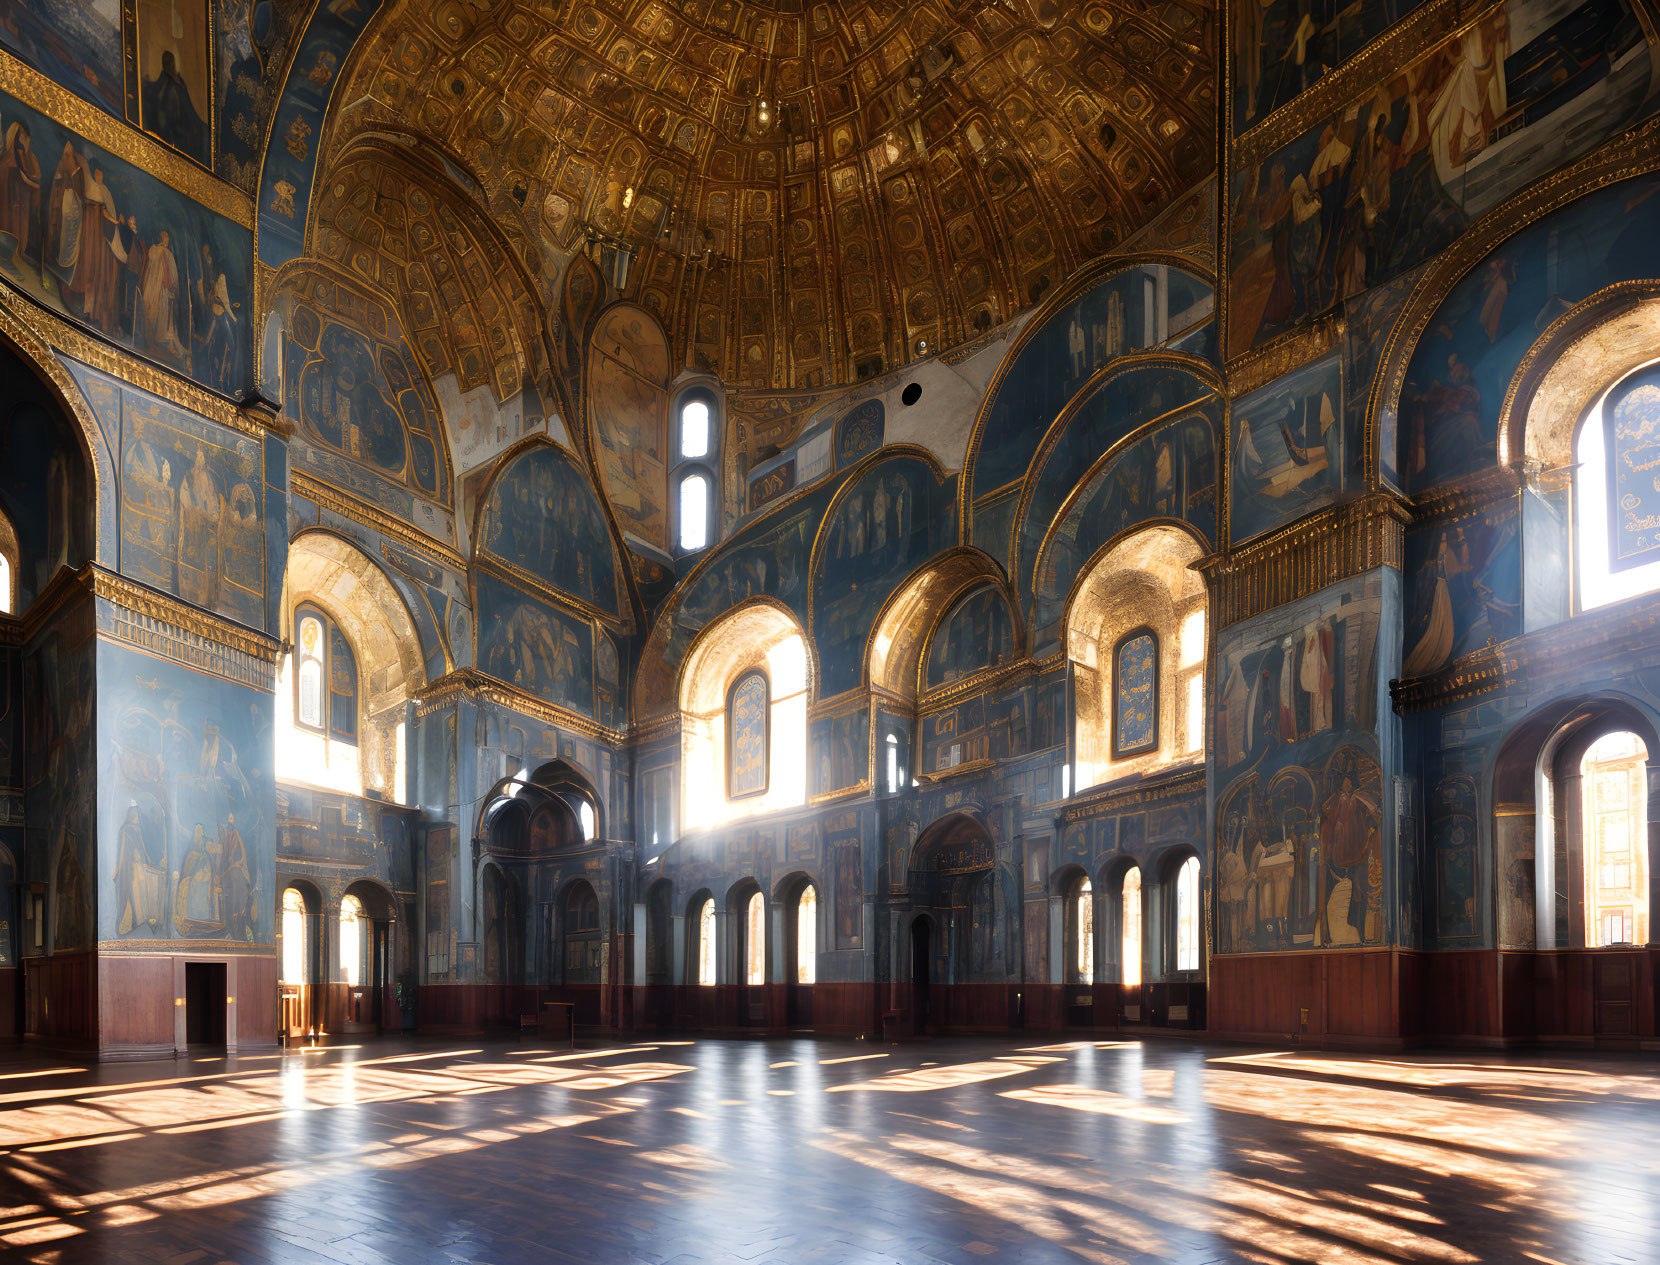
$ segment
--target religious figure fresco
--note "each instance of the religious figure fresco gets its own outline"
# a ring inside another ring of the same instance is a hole
[[[99,902],[100,936],[135,941],[195,939],[266,943],[274,934],[276,822],[271,810],[276,787],[269,757],[273,711],[269,695],[110,643],[100,645],[100,679],[116,683],[111,739],[99,751],[101,871],[111,876],[109,898]]]
[[[834,892],[833,925],[835,949],[840,950],[859,948],[863,941],[863,883],[862,850],[858,839],[857,814],[848,813],[840,815],[852,819],[853,825],[834,832],[836,837],[831,839],[828,830],[825,845]]]
[[[594,425],[595,453],[604,489],[625,533],[658,550],[668,549],[667,473],[669,352],[658,324],[640,309],[621,304],[603,313],[591,339],[588,375],[589,412]]]
[[[1340,356],[1335,354],[1284,377],[1236,402],[1232,408],[1234,476],[1230,494],[1232,539],[1237,543],[1276,528],[1315,509],[1333,503],[1348,486],[1364,486],[1350,479],[1350,449],[1362,443],[1358,433],[1351,435],[1345,420]]]
[[[1521,632],[1521,539],[1516,505],[1505,503],[1467,518],[1410,532],[1407,539],[1407,575],[1412,577],[1407,595],[1402,675],[1408,677],[1429,675],[1492,642],[1503,642]]]
[[[266,548],[263,512],[255,491],[261,487],[263,459],[260,442],[204,421],[134,388],[119,388],[123,441],[119,522],[122,541],[121,572],[254,628],[264,624]]]
[[[574,458],[555,446],[537,445],[514,458],[495,483],[483,509],[479,547],[525,573],[595,609],[620,617],[624,609],[615,553],[599,499]]]
[[[1435,866],[1435,934],[1440,941],[1474,939],[1478,933],[1477,791],[1473,779],[1463,774],[1443,778],[1428,799],[1428,833]]]
[[[1383,804],[1377,742],[1378,630],[1383,611],[1383,581],[1375,574],[1328,587],[1272,612],[1232,626],[1218,639],[1213,760],[1221,789],[1216,800],[1218,940],[1220,951],[1275,950],[1382,943],[1388,929],[1388,894],[1383,891],[1381,832]]]
[[[209,76],[211,36],[207,0],[137,0],[134,10],[137,21],[137,57],[140,68],[140,122],[144,129],[206,167],[213,167],[211,114],[212,88]]]
[[[249,379],[248,340],[243,336],[250,274],[249,232],[11,97],[0,92],[0,275],[35,299],[125,347],[224,395],[236,394]]]
[[[1635,119],[1654,76],[1641,26],[1627,0],[1587,0],[1570,9],[1549,0],[1510,0],[1387,80],[1371,99],[1349,103],[1308,133],[1236,174],[1232,197],[1228,354],[1230,358],[1445,249],[1465,228],[1529,183],[1575,159]]]
[[[996,586],[987,584],[958,599],[933,632],[926,659],[925,686],[930,687],[947,684],[957,679],[1011,660],[1014,652],[1014,625],[1007,599]]]
[[[937,476],[928,464],[913,457],[897,457],[881,462],[850,478],[829,519],[823,524],[814,557],[813,636],[820,654],[820,697],[828,697],[857,686],[863,674],[866,637],[881,607],[912,570],[955,542],[954,483]]]
[[[592,717],[595,707],[593,625],[521,591],[483,569],[476,576],[479,637],[479,663],[481,670],[551,702]]]

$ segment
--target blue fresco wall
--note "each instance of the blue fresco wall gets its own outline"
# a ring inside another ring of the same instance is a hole
[[[946,612],[933,632],[926,655],[923,686],[929,688],[946,684],[979,671],[1012,661],[1015,645],[1013,616],[1006,597],[997,585],[987,584],[962,597]]]
[[[863,678],[867,637],[882,606],[910,573],[956,541],[955,480],[943,478],[928,462],[908,455],[884,459],[848,479],[824,526],[814,553],[812,637],[819,656],[818,696],[824,699],[858,686]]]
[[[1233,177],[1227,351],[1229,359],[1444,250],[1470,224],[1537,179],[1589,152],[1641,116],[1654,74],[1642,27],[1626,0],[1588,0],[1570,9],[1551,0],[1509,0],[1358,102],[1343,103],[1329,119]]]
[[[815,717],[809,724],[808,749],[810,754],[811,794],[824,794],[859,785],[870,775],[870,714],[867,707],[838,716]],[[885,760],[885,754],[878,752],[878,760]]]
[[[1365,488],[1364,442],[1358,426],[1346,419],[1341,354],[1335,353],[1299,369],[1234,402],[1231,413],[1233,467],[1230,491],[1231,539],[1236,545],[1335,502],[1343,493]]]
[[[482,510],[477,547],[481,555],[498,561],[588,607],[621,618],[628,612],[618,559],[599,499],[575,459],[561,448],[538,444],[509,461],[491,488]]]
[[[100,733],[109,726],[98,753],[99,874],[114,876],[108,899],[99,901],[100,940],[216,940],[268,945],[274,941],[276,834],[272,694],[226,678],[209,675],[111,641],[99,640],[98,655]]]
[[[1385,749],[1379,738],[1394,654],[1381,634],[1397,616],[1398,574],[1380,571],[1345,581],[1233,626],[1218,634],[1212,689],[1215,739],[1209,750],[1210,778],[1215,789],[1217,925],[1217,951],[1281,950],[1389,943],[1396,926],[1391,879],[1394,863]]]
[[[614,729],[626,723],[627,683],[622,674],[618,642],[594,621],[525,591],[482,567],[474,572],[478,625],[478,665],[481,670],[546,701],[567,708]]]
[[[79,434],[33,373],[12,353],[0,348],[0,374],[5,375],[6,389],[0,400],[0,468],[10,476],[0,483],[0,507],[17,533],[18,555],[16,580],[19,610],[26,606],[62,566],[76,569],[95,555],[95,512],[103,508],[93,505],[92,480]]]
[[[1496,462],[1498,416],[1510,383],[1527,349],[1554,320],[1586,297],[1618,281],[1660,276],[1660,176],[1649,175],[1601,188],[1545,217],[1501,243],[1454,287],[1429,323],[1407,369],[1398,404],[1399,469],[1409,491],[1420,492]]]
[[[9,156],[14,168],[37,182],[13,181],[20,195],[0,210],[0,277],[29,297],[134,352],[222,394],[236,395],[250,384],[250,232],[5,93],[0,93],[0,113],[10,134],[15,122],[27,133],[29,154]]]

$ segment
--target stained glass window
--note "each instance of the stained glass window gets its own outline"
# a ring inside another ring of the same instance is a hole
[[[768,788],[768,744],[770,685],[765,672],[753,671],[739,678],[730,692],[728,703],[728,798],[734,800],[765,793]]]
[[[1158,691],[1159,651],[1157,636],[1149,629],[1144,628],[1133,631],[1118,642],[1114,656],[1113,693],[1113,755],[1117,758],[1153,750],[1158,747]]]
[[[1607,503],[1609,519],[1609,568],[1617,572],[1660,559],[1660,365],[1634,375],[1619,383],[1609,394],[1603,406],[1607,437]]]

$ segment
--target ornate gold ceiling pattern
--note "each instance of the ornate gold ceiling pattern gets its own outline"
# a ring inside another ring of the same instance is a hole
[[[399,300],[410,338],[433,380],[453,371],[463,392],[488,383],[498,400],[507,400],[528,382],[542,382],[548,362],[535,293],[522,256],[516,261],[503,238],[448,178],[426,170],[391,141],[358,142],[328,168],[320,185],[310,244],[312,254],[333,262]]]
[[[1213,167],[1215,8],[1190,0],[1100,0],[1062,7],[1048,0],[952,5],[737,3],[733,0],[583,0],[479,6],[406,0],[387,9],[337,99],[351,103],[336,122],[335,138],[394,122],[434,136],[484,181],[491,214],[505,230],[540,234],[557,253],[579,249],[590,225],[639,249],[626,293],[664,321],[679,359],[736,387],[813,388],[868,376],[969,339],[1033,304],[1073,269],[1115,245]]]

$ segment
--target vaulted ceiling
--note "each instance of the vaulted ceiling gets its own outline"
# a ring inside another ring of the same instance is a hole
[[[477,195],[552,311],[546,280],[597,231],[636,253],[626,293],[661,318],[680,364],[720,375],[730,386],[823,387],[884,371],[967,340],[1031,306],[1072,270],[1116,244],[1214,166],[1215,8],[1196,0],[1012,0],[922,4],[624,0],[517,0],[488,7],[460,0],[401,0],[380,17],[337,100],[345,103],[333,133],[340,145],[373,128],[399,127],[434,139],[482,185]],[[390,200],[335,198],[334,227],[359,250],[383,236],[369,223]],[[498,377],[509,358],[482,327],[470,339]],[[408,234],[406,269],[433,257]],[[358,166],[362,187],[385,184],[386,173]],[[474,304],[485,326],[491,318],[478,276]],[[454,238],[441,213],[434,236]]]

